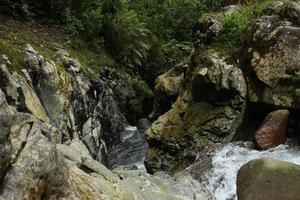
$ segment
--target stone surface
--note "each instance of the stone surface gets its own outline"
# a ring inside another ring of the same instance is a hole
[[[196,181],[188,174],[178,174],[175,179],[166,174],[160,173],[154,175],[150,175],[145,172],[137,170],[122,171],[119,170],[114,172],[109,170],[103,165],[97,161],[90,159],[85,159],[82,164],[78,165],[73,162],[69,165],[69,181],[72,191],[77,199],[93,199],[98,198],[110,200],[157,200],[208,200],[212,198],[203,190],[200,184]],[[66,161],[70,158],[65,157]]]
[[[284,144],[286,140],[286,134],[289,116],[289,111],[287,110],[278,110],[268,114],[265,119],[261,126],[258,130],[255,135],[256,142],[260,149],[267,149],[275,147],[281,144]]]
[[[212,53],[209,58],[207,62],[211,62],[211,66],[202,66],[195,72],[193,81],[192,82],[192,91],[193,99],[197,102],[202,101],[206,101],[212,103],[216,103],[221,105],[228,104],[233,104],[233,105],[242,103],[244,98],[246,97],[247,89],[246,83],[244,78],[243,73],[240,69],[233,65],[226,63],[225,58],[220,56],[216,53]]]
[[[192,59],[193,65],[188,68],[184,82],[192,87],[184,88],[170,110],[157,119],[146,132],[146,136],[149,143],[149,149],[146,156],[145,163],[148,170],[152,173],[161,170],[168,172],[184,168],[195,162],[197,156],[197,152],[202,150],[205,146],[211,143],[225,143],[233,141],[243,121],[243,119],[247,89],[243,73],[240,69],[233,65],[228,64],[222,56],[215,52],[207,56],[200,52],[199,55],[195,55]],[[201,63],[196,57],[200,57]]]
[[[0,171],[1,185],[1,196],[5,199],[42,199],[61,199],[59,198],[72,199],[74,197],[71,192],[68,182],[68,172],[62,156],[57,151],[54,144],[51,141],[51,132],[45,132],[45,125],[33,116],[26,113],[20,113],[15,110],[11,111],[1,90],[0,91],[0,108],[1,146],[0,144],[1,155],[0,159],[1,165]]]
[[[299,99],[299,91],[298,87],[300,79],[299,76],[300,49],[299,41],[300,31],[298,18],[299,10],[299,2],[277,4],[277,6],[273,4],[270,8],[269,15],[263,16],[255,23],[248,28],[248,41],[251,60],[249,72],[247,72],[248,86],[249,91],[248,95],[251,102],[262,102],[278,106],[297,108],[300,106]],[[254,72],[254,76],[250,75]]]
[[[16,73],[11,74],[8,70],[6,65],[1,65],[0,67],[1,87],[10,101],[9,102],[11,105],[16,106],[18,110],[22,111],[26,110],[34,115],[41,120],[49,123],[49,119],[45,110],[43,106],[33,88],[27,83],[26,79]]]
[[[116,157],[116,149],[128,149],[127,146],[138,146],[128,151],[136,156],[146,145],[145,140],[137,134],[137,139],[132,144],[130,140],[120,148],[120,143],[123,143],[122,135],[130,121],[137,115],[131,104],[137,97],[136,93],[133,87],[133,78],[126,73],[121,72],[115,69],[107,67],[102,67],[96,75],[94,71],[88,71],[95,76],[87,76],[81,69],[81,64],[75,59],[70,57],[69,53],[60,47],[58,48],[53,60],[47,59],[37,51],[28,43],[24,50],[24,58],[27,68],[22,70],[21,75],[16,72],[9,72],[5,65],[1,65],[0,78],[0,86],[8,100],[9,105],[14,106],[18,111],[31,113],[37,118],[49,124],[45,128],[52,129],[51,133],[54,138],[55,135],[55,143],[63,143],[70,146],[77,139],[82,142],[91,156],[111,166],[123,165],[127,157],[124,153]],[[125,163],[133,164],[142,158],[134,156]],[[143,99],[141,98],[138,103],[143,105]],[[78,143],[74,144],[78,144],[78,148],[83,147]],[[60,146],[61,150],[67,146]],[[112,164],[108,163],[108,159]]]
[[[261,159],[253,160],[241,167],[238,173],[237,182],[237,194],[239,200],[251,200],[255,199],[264,200],[269,200],[298,199],[300,195],[300,166],[295,164],[268,158],[263,158]]]

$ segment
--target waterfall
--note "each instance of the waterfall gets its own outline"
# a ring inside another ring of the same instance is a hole
[[[287,145],[282,145],[276,148],[266,151],[258,151],[244,145],[241,145],[241,143],[230,143],[216,152],[212,159],[213,168],[204,174],[203,179],[203,183],[206,188],[209,192],[215,196],[216,200],[237,200],[236,193],[236,181],[237,173],[241,166],[242,166],[251,160],[264,157],[270,157],[276,159],[295,163],[296,164],[300,164],[300,148],[294,147]]]

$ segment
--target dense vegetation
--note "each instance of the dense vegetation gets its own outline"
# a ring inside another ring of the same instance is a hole
[[[144,78],[148,81],[152,81],[157,74],[173,65],[189,52],[192,46],[192,28],[198,18],[202,13],[214,11],[220,8],[227,1],[219,0],[111,0],[88,0],[84,1],[70,0],[41,0],[1,0],[0,9],[0,13],[12,17],[30,22],[35,22],[49,24],[64,25],[74,40],[79,37],[95,51],[99,51],[104,48],[108,50],[116,63],[132,73],[139,74],[147,74]],[[77,45],[78,48],[82,48],[82,42]]]

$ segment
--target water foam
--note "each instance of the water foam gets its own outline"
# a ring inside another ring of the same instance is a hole
[[[218,151],[217,151],[212,160],[213,168],[205,174],[203,179],[203,183],[209,192],[215,196],[216,200],[236,200],[236,181],[237,173],[240,167],[248,162],[248,161],[259,158],[268,157],[285,161],[294,162],[292,163],[300,164],[300,149],[295,147],[291,147],[288,145],[282,145],[276,148],[266,151],[260,151],[254,150],[248,147],[243,146],[237,143],[232,143],[227,145]]]

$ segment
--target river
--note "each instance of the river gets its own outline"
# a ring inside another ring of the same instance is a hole
[[[300,164],[300,148],[295,147],[288,145],[282,145],[276,148],[266,151],[258,151],[241,143],[230,143],[216,152],[212,159],[213,168],[205,173],[202,183],[211,194],[218,200],[237,200],[236,193],[236,181],[237,173],[240,167],[245,164],[249,161],[255,159],[264,157],[268,157]]]

